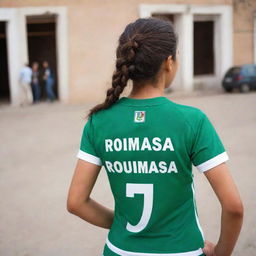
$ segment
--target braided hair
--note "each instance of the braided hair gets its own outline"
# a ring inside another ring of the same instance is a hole
[[[93,107],[88,114],[89,118],[94,113],[103,109],[107,109],[117,101],[126,86],[129,79],[137,82],[150,81],[154,83],[156,81],[158,72],[163,61],[168,58],[168,56],[172,55],[174,61],[176,58],[176,54],[177,36],[174,31],[172,23],[170,21],[152,17],[147,18],[139,18],[134,22],[127,25],[124,31],[119,38],[119,44],[116,50],[116,69],[112,76],[112,87],[107,90],[106,94],[106,98],[104,102]]]

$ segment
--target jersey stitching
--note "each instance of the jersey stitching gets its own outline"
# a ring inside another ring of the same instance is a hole
[[[93,138],[95,138],[94,128],[93,121],[93,116],[95,115],[90,116],[91,127],[90,125],[92,132],[93,133],[91,133]],[[89,138],[95,152],[97,157],[100,158],[101,162],[102,160],[98,152],[97,151],[97,150],[95,146],[94,140],[91,140],[91,138]]]
[[[140,105],[134,104],[132,105],[124,103],[121,103],[120,106],[123,106],[121,104],[125,105],[127,107],[147,107],[156,106],[168,104],[170,102],[162,102],[164,103],[152,104],[153,103],[149,104]]]
[[[174,102],[175,106],[174,104],[175,107],[178,111],[183,117],[186,122],[191,129],[194,134],[195,136],[196,134],[196,132],[193,127],[187,119],[185,115],[183,113],[178,107],[177,105],[179,104],[175,103]],[[202,111],[200,110],[199,110],[200,112]]]
[[[204,119],[205,119],[205,114],[201,119],[198,126],[197,132],[196,132],[194,137],[192,146],[191,151],[192,153],[195,146],[197,143],[198,138],[201,131]]]
[[[180,114],[183,118],[188,127],[190,127],[191,131],[192,129],[193,137],[193,141],[194,142],[194,138],[198,137],[197,136],[197,133],[199,132],[195,132],[193,127],[187,119],[183,112],[179,109],[177,105],[179,104],[175,103],[174,102],[174,107],[175,107],[178,113],[180,113]],[[187,146],[186,149],[189,156],[190,157],[191,157],[191,153],[193,148],[194,143],[193,143],[192,144],[192,145],[190,149],[190,150],[187,149]],[[200,120],[199,128],[200,126],[201,128],[201,124],[202,120]],[[197,129],[197,131],[199,130],[201,129]],[[191,151],[189,152],[187,151]]]
[[[195,197],[195,192],[194,183],[194,179],[191,184],[193,199],[194,211],[197,225],[200,232],[203,240],[205,241],[204,233],[200,224],[199,219],[197,207]]]
[[[139,104],[133,103],[123,102],[117,103],[121,106],[123,105],[131,107],[145,107],[145,106],[147,107],[159,105],[170,104],[171,102],[167,99],[169,98],[165,98],[168,100],[166,102],[162,102],[148,103],[141,104],[137,103]]]

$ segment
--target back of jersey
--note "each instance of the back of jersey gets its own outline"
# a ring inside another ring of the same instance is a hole
[[[85,125],[82,138],[78,157],[85,160],[105,167],[115,201],[115,214],[114,221],[109,233],[103,256],[118,255],[201,255],[204,244],[204,237],[198,219],[194,196],[192,162],[202,172],[207,170],[228,159],[226,152],[214,128],[204,113],[200,110],[193,107],[177,104],[165,97],[161,96],[156,98],[138,99],[123,97],[108,109],[94,113]]]

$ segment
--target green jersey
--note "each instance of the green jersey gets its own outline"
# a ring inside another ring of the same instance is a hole
[[[204,240],[204,235],[199,223],[194,194],[192,163],[202,173],[228,160],[228,156],[216,131],[204,112],[197,108],[176,103],[163,96],[152,98],[138,99],[123,97],[109,108],[95,113],[89,118],[84,127],[79,150],[76,157],[97,165],[103,165],[106,170],[115,202],[115,211],[114,220],[107,238],[103,254],[105,256],[121,255],[126,256],[166,256],[170,255],[179,256],[197,256],[203,254]]]

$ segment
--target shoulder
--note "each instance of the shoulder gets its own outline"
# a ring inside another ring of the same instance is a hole
[[[24,72],[32,73],[32,69],[31,68],[27,66],[26,68],[25,66],[24,70],[23,68]]]
[[[118,103],[115,103],[109,107],[105,109],[102,109],[92,114],[88,119],[90,118],[92,121],[93,122],[97,123],[100,122],[105,122],[112,119],[115,115],[119,113],[119,108]]]
[[[187,118],[191,119],[192,117],[195,118],[201,118],[206,114],[202,110],[196,107],[188,105],[181,104],[174,102],[172,102],[172,105],[175,109],[178,112],[186,118]]]
[[[206,118],[207,118],[206,113],[202,110],[196,107],[188,105],[181,104],[173,102],[172,103],[172,108],[176,110],[175,111],[180,117],[180,118],[190,126],[192,130],[196,131],[201,122]]]

